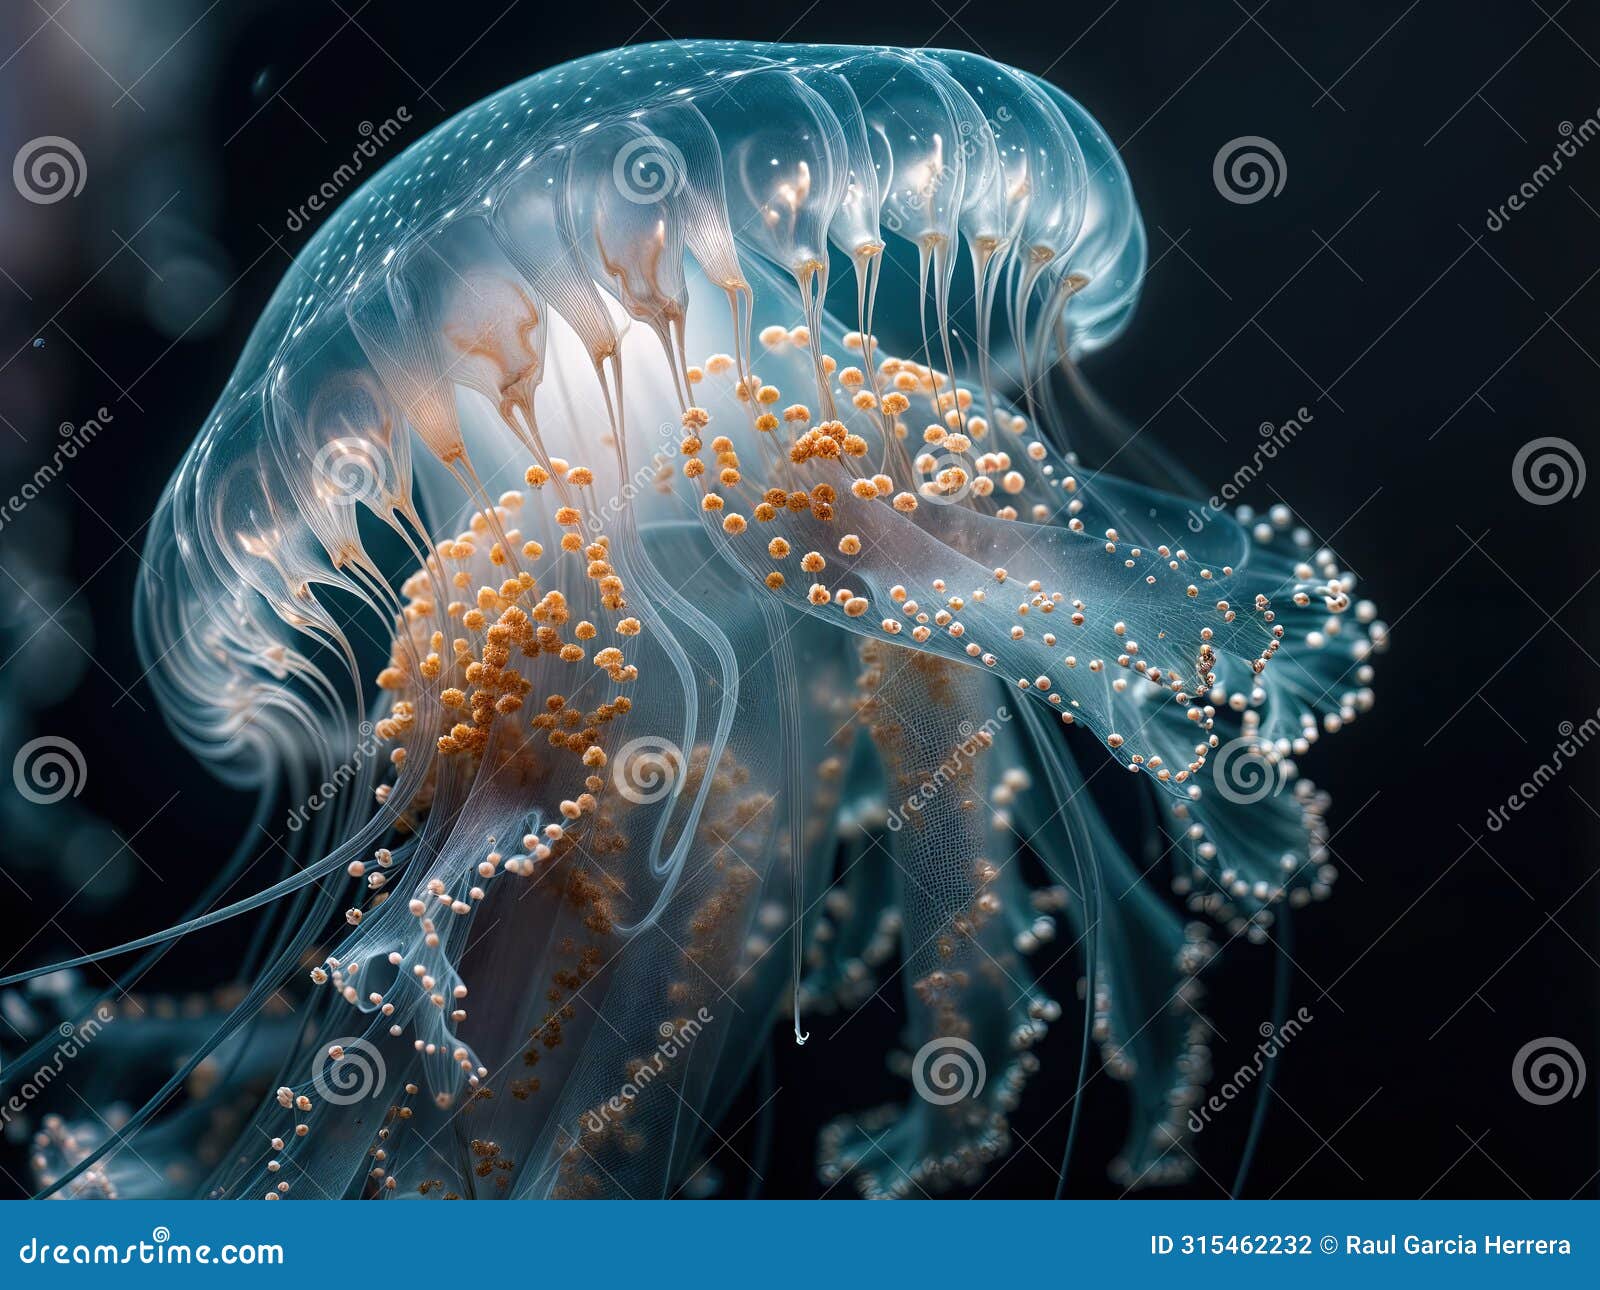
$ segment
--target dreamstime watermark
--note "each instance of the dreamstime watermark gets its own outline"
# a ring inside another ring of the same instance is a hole
[[[303,803],[291,810],[286,818],[286,828],[291,832],[299,832],[314,814],[332,801],[359,773],[366,761],[378,751],[379,743],[371,722],[362,722],[358,729],[360,739],[350,757],[335,770],[330,778],[318,785]]]
[[[1283,191],[1287,177],[1287,160],[1274,142],[1262,136],[1247,135],[1237,137],[1225,143],[1214,156],[1212,171],[1214,185],[1221,196],[1233,204],[1253,204],[1269,197],[1275,197]]]
[[[334,1105],[348,1105],[381,1095],[387,1080],[386,1064],[381,1054],[373,1044],[361,1037],[345,1037],[330,1044],[314,1069],[312,1080],[314,1087],[323,1100]]]
[[[612,1117],[624,1115],[645,1088],[664,1072],[668,1064],[681,1054],[715,1017],[703,1004],[692,1019],[660,1022],[657,1033],[661,1041],[652,1056],[637,1063],[630,1073],[630,1079],[611,1097],[597,1109],[589,1111],[585,1118],[585,1127],[595,1135],[604,1132]]]
[[[66,463],[75,459],[80,451],[95,439],[104,427],[115,418],[110,410],[103,406],[96,409],[95,416],[79,424],[63,421],[58,428],[59,441],[49,459],[36,468],[31,478],[22,484],[18,491],[0,503],[0,531],[9,522],[19,516],[63,471]]]
[[[1286,778],[1279,762],[1270,756],[1263,741],[1257,736],[1243,735],[1228,741],[1212,754],[1214,782],[1220,795],[1232,803],[1244,805],[1255,803],[1282,791]]]
[[[37,805],[51,805],[69,796],[78,797],[86,783],[87,767],[83,751],[73,742],[60,736],[46,735],[31,740],[18,749],[13,762],[13,780],[17,792],[28,801]]]
[[[671,466],[678,448],[676,441],[678,427],[674,422],[662,422],[658,431],[664,443],[644,464],[637,468],[616,493],[588,514],[585,523],[591,535],[600,535],[608,523],[617,519],[649,485],[655,484],[664,492],[670,489]]]
[[[916,1093],[932,1105],[947,1106],[980,1096],[986,1081],[986,1064],[979,1049],[971,1041],[959,1036],[939,1036],[926,1042],[911,1059],[911,1080]]]
[[[674,195],[684,187],[687,177],[687,165],[681,150],[670,141],[654,134],[647,134],[634,137],[618,151],[613,161],[612,172],[613,182],[624,198],[638,205],[649,205]]]
[[[13,183],[20,195],[29,202],[40,205],[54,204],[68,197],[75,197],[83,191],[87,177],[87,164],[82,152],[72,140],[60,136],[45,135],[27,141],[15,155],[13,165]]]
[[[1243,1064],[1198,1107],[1190,1108],[1186,1125],[1191,1133],[1198,1134],[1210,1123],[1211,1119],[1248,1090],[1263,1073],[1268,1062],[1276,1057],[1315,1018],[1309,1009],[1303,1006],[1279,1027],[1270,1022],[1262,1022],[1257,1032],[1262,1036],[1250,1060]]]
[[[1580,495],[1586,482],[1586,462],[1577,445],[1562,437],[1546,436],[1529,441],[1517,452],[1512,465],[1512,480],[1517,493],[1526,501],[1534,505],[1548,506]]]
[[[684,779],[686,764],[683,751],[671,741],[655,736],[645,736],[629,741],[620,748],[612,759],[613,781],[620,794],[627,800],[637,805],[649,805],[676,794]]]
[[[1286,448],[1314,418],[1314,414],[1302,406],[1296,410],[1296,415],[1279,426],[1264,420],[1257,429],[1262,440],[1252,453],[1249,461],[1239,467],[1199,511],[1192,509],[1188,512],[1187,526],[1192,533],[1199,534],[1211,519],[1231,506],[1246,487],[1262,473],[1265,463],[1274,460],[1282,449]]]
[[[1486,829],[1497,834],[1509,822],[1512,814],[1518,813],[1538,795],[1590,741],[1600,734],[1600,709],[1576,725],[1569,720],[1559,723],[1558,733],[1561,737],[1547,761],[1543,762],[1508,797],[1504,803],[1490,810],[1486,819]]]
[[[1557,129],[1562,139],[1551,152],[1550,161],[1542,163],[1514,190],[1498,208],[1488,208],[1485,222],[1488,231],[1497,233],[1503,229],[1513,215],[1522,211],[1564,167],[1565,161],[1576,156],[1581,147],[1600,134],[1600,109],[1575,126],[1569,121],[1562,121]]]
[[[116,1016],[109,1006],[101,1003],[93,1016],[79,1023],[64,1021],[57,1028],[60,1039],[50,1058],[14,1089],[0,1109],[0,1125],[9,1125],[14,1118],[23,1114],[30,1103],[42,1095],[62,1072],[66,1064],[81,1053]]]
[[[880,213],[880,222],[887,231],[899,233],[905,228],[906,216],[931,210],[935,196],[960,172],[953,158],[937,165],[923,164],[924,175],[921,185],[914,191],[896,196],[892,205],[885,206]],[[971,119],[962,119],[957,126],[957,151],[964,171],[965,163],[982,151],[984,135],[989,135],[992,147],[992,132]],[[995,111],[994,120],[1003,124],[1012,120],[1013,114],[1009,108],[1003,105]]]
[[[887,818],[887,827],[892,832],[898,832],[930,803],[982,752],[991,747],[998,730],[1013,718],[1007,706],[1002,705],[980,726],[975,728],[968,721],[962,721],[957,728],[960,739],[947,759],[905,799],[899,808],[890,808]]]
[[[288,209],[285,226],[290,233],[298,233],[319,214],[332,208],[346,189],[361,179],[369,164],[412,120],[408,106],[401,106],[376,127],[369,121],[362,121],[358,127],[361,140],[352,153],[349,161],[341,163],[324,182],[297,207]]]
[[[1567,1040],[1557,1036],[1544,1036],[1530,1041],[1521,1047],[1512,1059],[1511,1074],[1513,1086],[1521,1098],[1532,1105],[1547,1106],[1568,1099],[1577,1099],[1586,1084],[1586,1066],[1580,1051]]]

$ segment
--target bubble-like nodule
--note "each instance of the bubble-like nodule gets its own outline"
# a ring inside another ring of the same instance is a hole
[[[56,1121],[36,1141],[39,1185],[58,1192],[253,1196],[674,1196],[699,1177],[712,1133],[783,1015],[801,1040],[830,1013],[896,994],[906,1102],[833,1123],[821,1136],[819,1173],[874,1195],[915,1195],[974,1180],[1007,1148],[1039,1040],[1064,1011],[1039,981],[1081,973],[1083,1055],[1128,1084],[1132,1124],[1113,1174],[1129,1186],[1180,1181],[1192,1167],[1187,1122],[1210,1073],[1199,977],[1222,941],[1270,939],[1290,909],[1329,892],[1321,795],[1293,759],[1371,705],[1369,656],[1386,635],[1352,579],[1282,510],[1188,526],[1195,502],[1083,467],[1051,379],[1126,326],[1146,263],[1144,231],[1116,151],[1081,106],[1047,83],[966,53],[696,42],[631,48],[549,70],[484,101],[422,139],[350,198],[297,258],[154,516],[137,610],[141,650],[173,730],[225,780],[289,815],[282,880],[238,899],[251,847],[215,869],[191,919],[77,963],[140,950],[139,970],[192,929],[257,910],[236,993],[200,1037],[178,1025],[160,1087],[127,1089],[115,1136]],[[1091,783],[1112,763],[1138,774],[1155,805],[1145,856],[1124,851]],[[1089,1076],[1066,1041],[1060,1070],[1029,1093],[1040,1107],[1078,1107]],[[279,994],[310,996],[286,1037]],[[1172,895],[1149,876],[1171,851]],[[180,1158],[208,1177],[149,1169]]]

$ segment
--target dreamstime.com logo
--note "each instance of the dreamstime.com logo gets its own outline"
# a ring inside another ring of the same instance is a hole
[[[17,1250],[19,1261],[24,1264],[70,1266],[197,1265],[283,1265],[286,1259],[282,1244],[224,1244],[219,1247],[172,1242],[169,1228],[159,1224],[152,1231],[149,1239],[132,1244],[41,1243],[35,1236]]]

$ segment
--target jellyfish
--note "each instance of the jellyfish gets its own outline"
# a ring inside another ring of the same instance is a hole
[[[1103,407],[1059,393],[1129,323],[1146,260],[1144,229],[1117,151],[1083,106],[1040,78],[961,52],[699,41],[629,47],[548,70],[486,99],[417,141],[350,197],[296,258],[153,516],[135,609],[140,651],[171,731],[228,786],[253,791],[284,852],[276,881],[245,878],[250,846],[217,864],[185,917],[124,943],[0,979],[1,987],[127,955],[141,972],[180,938],[234,919],[254,930],[244,956],[160,1081],[93,1133],[69,1118],[40,1129],[41,1192],[102,1194],[135,1153],[171,1154],[204,1122],[209,1168],[173,1177],[175,1194],[280,1198],[667,1197],[706,1190],[705,1157],[776,1027],[801,1044],[874,998],[893,1000],[885,1058],[907,1081],[903,1100],[828,1123],[816,1147],[819,1180],[874,1196],[919,1196],[977,1183],[1015,1143],[1014,1113],[1031,1097],[1071,1144],[1102,1073],[1127,1087],[1128,1134],[1110,1170],[1127,1188],[1181,1182],[1193,1167],[1187,1120],[1210,1075],[1203,977],[1233,942],[1281,941],[1291,912],[1330,894],[1325,797],[1297,768],[1312,744],[1371,708],[1372,659],[1388,635],[1349,573],[1285,509],[1194,517],[1196,502],[1155,486],[1162,459],[1130,442],[1123,476],[1090,467],[1086,435],[1126,435]],[[259,1098],[221,1149],[213,1111],[244,1088]],[[1054,1024],[1073,1026],[1057,1070],[1040,1062],[1040,1041]]]

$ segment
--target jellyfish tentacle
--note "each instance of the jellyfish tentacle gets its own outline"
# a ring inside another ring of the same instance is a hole
[[[903,1037],[914,1094],[906,1109],[888,1108],[830,1126],[823,1136],[819,1163],[825,1179],[852,1174],[865,1196],[908,1195],[976,1179],[986,1164],[1008,1149],[1009,1115],[1037,1061],[1029,1050],[1059,1009],[1036,985],[1014,942],[1017,911],[1027,898],[1008,840],[987,802],[1004,780],[997,735],[1011,719],[991,680],[969,670],[895,646],[871,643],[861,646],[867,679],[866,721],[884,760],[890,796],[887,856],[903,917],[902,966],[907,1021]]]

